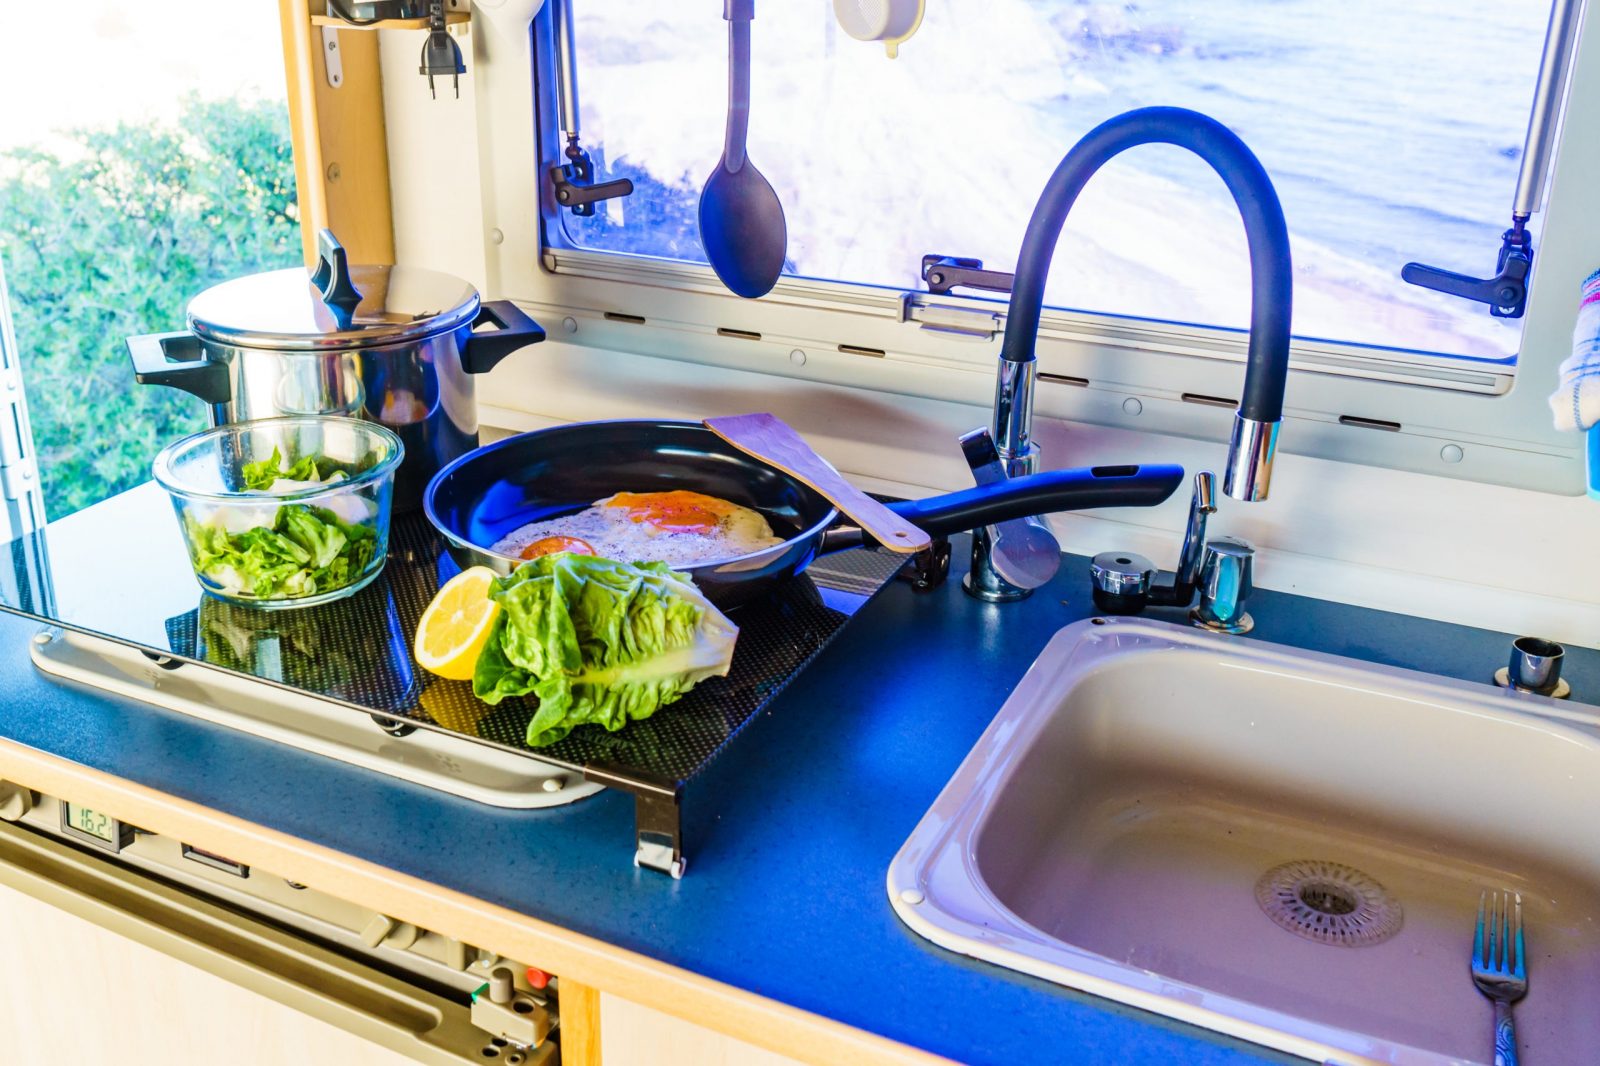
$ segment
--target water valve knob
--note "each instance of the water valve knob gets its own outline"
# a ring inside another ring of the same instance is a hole
[[[1190,621],[1203,628],[1234,634],[1248,632],[1254,622],[1244,608],[1244,603],[1253,590],[1253,547],[1241,539],[1230,537],[1218,537],[1205,544],[1199,577],[1199,602],[1190,612]]]
[[[1133,553],[1112,551],[1098,554],[1091,560],[1092,597],[1097,609],[1108,614],[1124,615],[1138,613],[1146,606],[1157,570],[1153,562],[1144,556]]]

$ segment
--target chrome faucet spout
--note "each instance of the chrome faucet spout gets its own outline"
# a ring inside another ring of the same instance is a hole
[[[1109,160],[1137,144],[1164,143],[1186,148],[1205,160],[1225,182],[1243,218],[1251,266],[1252,300],[1245,383],[1232,434],[1223,488],[1229,496],[1250,502],[1267,498],[1288,366],[1292,284],[1290,249],[1281,206],[1268,174],[1248,147],[1224,125],[1195,111],[1172,107],[1149,107],[1116,116],[1093,129],[1068,152],[1049,179],[1028,224],[1019,255],[1006,322],[996,400],[994,436],[1002,458],[1026,461],[1032,456],[1031,421],[1033,366],[1046,279],[1057,241],[1072,205],[1092,176]]]

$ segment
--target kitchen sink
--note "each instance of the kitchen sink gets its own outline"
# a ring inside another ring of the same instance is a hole
[[[1600,709],[1147,620],[1092,619],[1066,627],[1054,636],[893,861],[887,884],[894,909],[914,931],[946,949],[1318,1061],[1435,1064],[1492,1060],[1492,1008],[1472,986],[1467,967],[1480,892],[1498,887],[1521,891],[1526,919],[1530,992],[1516,1009],[1524,1066],[1600,1061],[1600,805]]]

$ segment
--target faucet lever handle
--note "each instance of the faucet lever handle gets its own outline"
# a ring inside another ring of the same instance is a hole
[[[975,475],[981,469],[1000,462],[1000,458],[991,433],[987,427],[979,427],[960,436],[959,441],[966,462]],[[985,483],[980,478],[979,483]]]
[[[977,531],[974,536],[989,538],[992,567],[1000,578],[1017,589],[1031,590],[1047,583],[1059,569],[1061,558],[1060,545],[1043,520],[1035,516],[1003,522]],[[979,428],[962,435],[959,443],[977,485],[988,485],[1007,481],[1009,474],[988,428]]]

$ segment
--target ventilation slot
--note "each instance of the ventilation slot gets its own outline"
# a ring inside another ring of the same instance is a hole
[[[1401,423],[1386,420],[1366,418],[1357,416],[1341,415],[1338,420],[1341,425],[1391,432],[1399,432],[1403,428]]]
[[[759,332],[720,327],[715,332],[720,336],[753,341],[760,341],[763,335]]]
[[[879,358],[883,358],[887,355],[884,350],[875,348],[844,344],[838,344],[837,349],[840,353]]]
[[[606,320],[639,325],[645,324],[646,320],[644,316],[635,315],[618,312],[606,311],[603,316]]]
[[[1040,381],[1048,383],[1066,385],[1078,387],[1087,387],[1090,383],[1088,379],[1079,377],[1040,372],[1037,376]]]
[[[1238,407],[1238,401],[1234,399],[1191,393],[1181,393],[1182,402],[1198,405],[1233,409]]]

